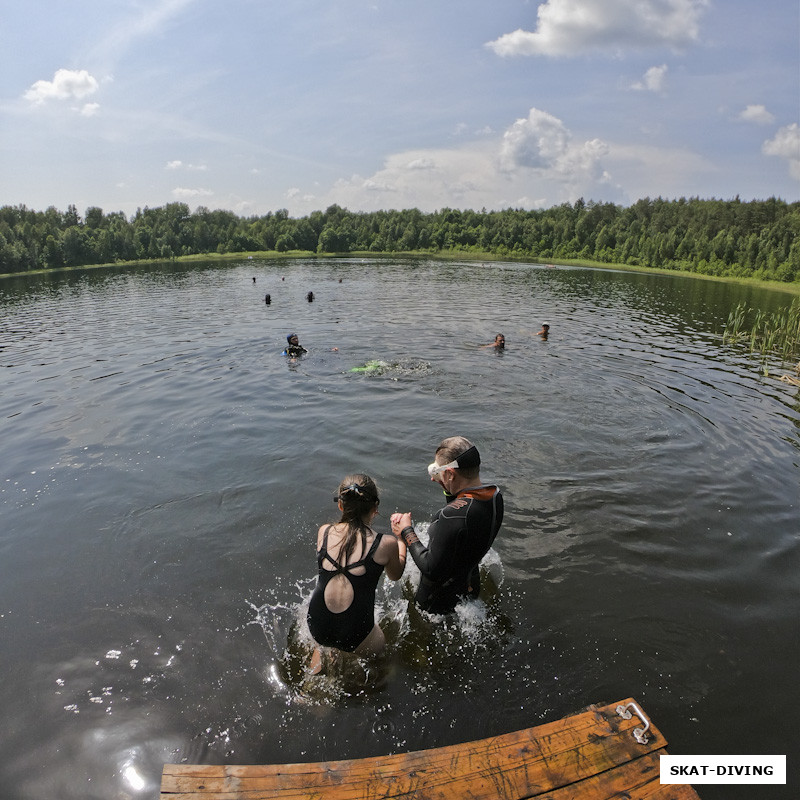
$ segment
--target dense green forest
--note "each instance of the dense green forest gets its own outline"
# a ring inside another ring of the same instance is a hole
[[[200,207],[192,213],[184,202],[138,210],[129,220],[122,212],[104,213],[100,207],[89,207],[82,219],[74,205],[62,212],[53,207],[41,212],[18,206],[0,207],[0,273],[152,259],[172,259],[182,255],[268,251],[308,251],[320,253],[442,251],[461,251],[540,260],[577,259],[606,263],[682,270],[718,276],[750,277],[779,281],[800,281],[800,205],[773,198],[761,201],[681,199],[669,200],[645,198],[628,207],[581,200],[542,210],[465,211],[445,208],[429,214],[415,209],[354,213],[335,205],[301,218],[291,218],[285,209],[261,216],[240,217],[231,212]]]

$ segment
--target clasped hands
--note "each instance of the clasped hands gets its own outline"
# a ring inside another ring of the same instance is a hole
[[[398,538],[400,538],[401,532],[407,527],[412,526],[411,512],[402,513],[397,512],[392,514],[390,518],[391,530],[393,534]]]

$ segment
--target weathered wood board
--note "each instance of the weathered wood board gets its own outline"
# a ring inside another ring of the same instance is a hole
[[[161,800],[371,800],[379,798],[414,798],[420,800],[596,800],[625,797],[631,800],[691,800],[699,797],[689,785],[661,785],[659,779],[659,756],[665,753],[666,740],[651,721],[646,745],[636,741],[632,731],[643,724],[635,715],[627,721],[617,714],[617,706],[635,702],[629,699],[601,707],[591,706],[583,713],[520,731],[471,742],[427,750],[351,760],[275,765],[164,765],[161,789]]]

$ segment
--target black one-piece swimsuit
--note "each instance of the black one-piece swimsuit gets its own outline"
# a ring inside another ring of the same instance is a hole
[[[377,533],[367,553],[361,560],[342,566],[328,554],[327,546],[329,527],[324,532],[322,546],[317,554],[318,570],[318,581],[310,600],[307,616],[310,631],[314,639],[321,645],[351,652],[366,639],[374,625],[374,609],[376,586],[385,566],[375,562],[373,556],[383,534]],[[326,604],[324,595],[327,584],[335,575],[343,575],[349,580],[353,590],[353,598],[350,606],[340,612],[332,612]],[[353,574],[352,570],[364,566],[364,574]],[[326,559],[335,569],[327,569],[322,565]]]

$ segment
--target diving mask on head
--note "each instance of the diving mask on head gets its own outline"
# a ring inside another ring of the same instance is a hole
[[[428,465],[427,469],[430,477],[434,478],[447,469],[456,469],[459,465],[457,460],[456,460],[444,465],[437,465],[435,461]]]
[[[468,468],[478,467],[481,463],[479,453],[476,447],[473,445],[451,462],[443,465],[437,465],[436,462],[431,463],[427,468],[429,476],[433,479],[447,469]]]

